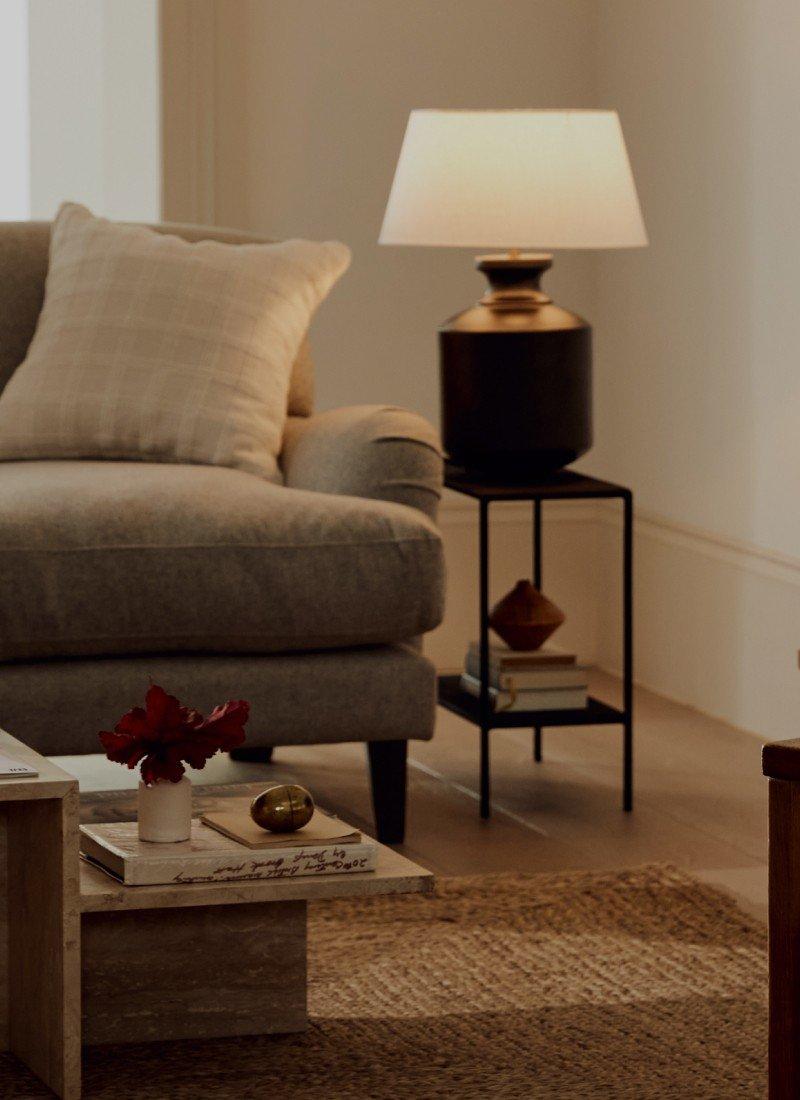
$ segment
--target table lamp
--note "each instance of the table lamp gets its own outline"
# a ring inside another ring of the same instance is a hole
[[[605,110],[412,110],[409,119],[380,235],[380,244],[504,248],[508,252],[477,257],[476,267],[486,275],[490,289],[476,305],[446,321],[439,330],[443,445],[452,462],[473,472],[518,479],[558,470],[586,452],[591,445],[591,328],[585,320],[555,305],[539,285],[542,275],[553,263],[549,249],[604,249],[647,245],[647,237],[617,112]]]

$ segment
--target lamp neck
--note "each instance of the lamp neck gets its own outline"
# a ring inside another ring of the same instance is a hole
[[[553,301],[539,286],[543,274],[552,266],[553,258],[550,253],[522,253],[515,249],[505,254],[480,256],[476,258],[476,268],[486,276],[491,288],[481,299],[481,304],[498,311],[521,310],[533,310]]]

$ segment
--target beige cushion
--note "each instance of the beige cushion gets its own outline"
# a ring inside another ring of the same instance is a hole
[[[51,222],[28,221],[24,222],[0,222],[0,392],[26,356],[43,303],[51,230]],[[292,369],[288,405],[289,416],[311,416],[314,406],[314,370],[309,343],[305,338],[299,350]],[[274,243],[262,238],[236,230],[176,223],[152,224],[153,231],[175,235],[189,242],[213,240],[231,244]]]
[[[303,417],[312,415],[314,410],[314,366],[308,336],[301,343],[292,368],[288,401],[288,412],[290,416]],[[162,223],[149,226],[153,231],[174,235],[188,242],[197,242],[207,240],[213,240],[228,244],[268,244],[276,242],[236,230],[177,223]],[[2,227],[0,223],[0,258],[2,255]],[[2,383],[2,368],[0,364],[0,386]]]
[[[405,640],[436,627],[442,615],[443,571],[441,540],[432,521],[414,509],[401,504],[285,488],[246,473],[223,468],[128,462],[63,461],[0,463],[0,660],[152,652],[261,652],[331,648]]]
[[[208,240],[194,244],[138,226],[119,225],[92,216],[85,208],[67,203],[54,222],[44,304],[29,352],[0,396],[0,458],[102,457],[213,464],[233,467],[276,480],[292,367],[314,310],[349,263],[349,250],[338,242],[289,241],[271,245],[227,245]]]

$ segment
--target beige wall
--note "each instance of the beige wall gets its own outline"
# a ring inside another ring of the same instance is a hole
[[[620,109],[648,224],[651,245],[646,251],[603,255],[600,261],[597,310],[608,320],[596,349],[599,385],[598,444],[591,458],[592,467],[619,478],[635,478],[640,504],[672,518],[746,540],[755,536],[756,348],[754,344],[754,193],[753,104],[757,5],[750,0],[674,0],[669,5],[608,0],[598,28],[599,68],[598,98]]]
[[[6,0],[0,7],[0,147],[3,151],[3,167],[0,173],[0,220],[24,220],[30,217],[30,168],[28,38],[28,0]]]
[[[29,129],[30,165],[30,215],[35,218],[50,218],[63,200],[83,201],[99,214],[114,218],[150,221],[158,217],[160,206],[158,11],[156,0],[78,0],[66,4],[47,0],[28,0],[30,108]]]
[[[792,502],[800,479],[800,375],[797,368],[797,285],[800,248],[800,145],[796,137],[800,92],[800,6],[793,0],[674,0],[669,5],[623,0],[607,0],[599,27],[599,98],[619,106],[636,167],[651,236],[649,251],[620,259],[610,254],[601,259],[598,310],[609,323],[599,350],[599,372],[607,379],[594,462],[605,470],[622,473],[636,466],[641,505],[718,533],[790,555],[800,555],[800,510]]]
[[[597,446],[587,460],[587,469],[633,483],[638,503],[638,676],[658,689],[769,736],[795,736],[800,693],[796,653],[800,636],[800,376],[797,347],[800,149],[796,136],[800,91],[800,6],[793,0],[673,0],[668,4],[637,0],[603,0],[598,25],[598,103],[619,107],[650,233],[651,248],[637,254],[608,254],[600,258],[597,291]]]

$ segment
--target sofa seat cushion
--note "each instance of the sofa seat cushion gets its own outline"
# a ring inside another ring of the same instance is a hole
[[[3,726],[39,752],[50,756],[100,752],[97,730],[112,728],[121,713],[141,699],[150,679],[206,714],[223,699],[242,697],[252,704],[246,732],[248,746],[301,744],[430,738],[433,734],[436,700],[436,674],[431,662],[411,646],[398,643],[394,645],[286,654],[159,654],[9,663],[0,671],[0,716]]]
[[[207,466],[103,461],[0,462],[0,660],[155,652],[261,652],[303,650],[396,642],[432,629],[441,619],[443,580],[441,540],[433,523],[420,513],[405,505],[287,488],[239,471]]]

